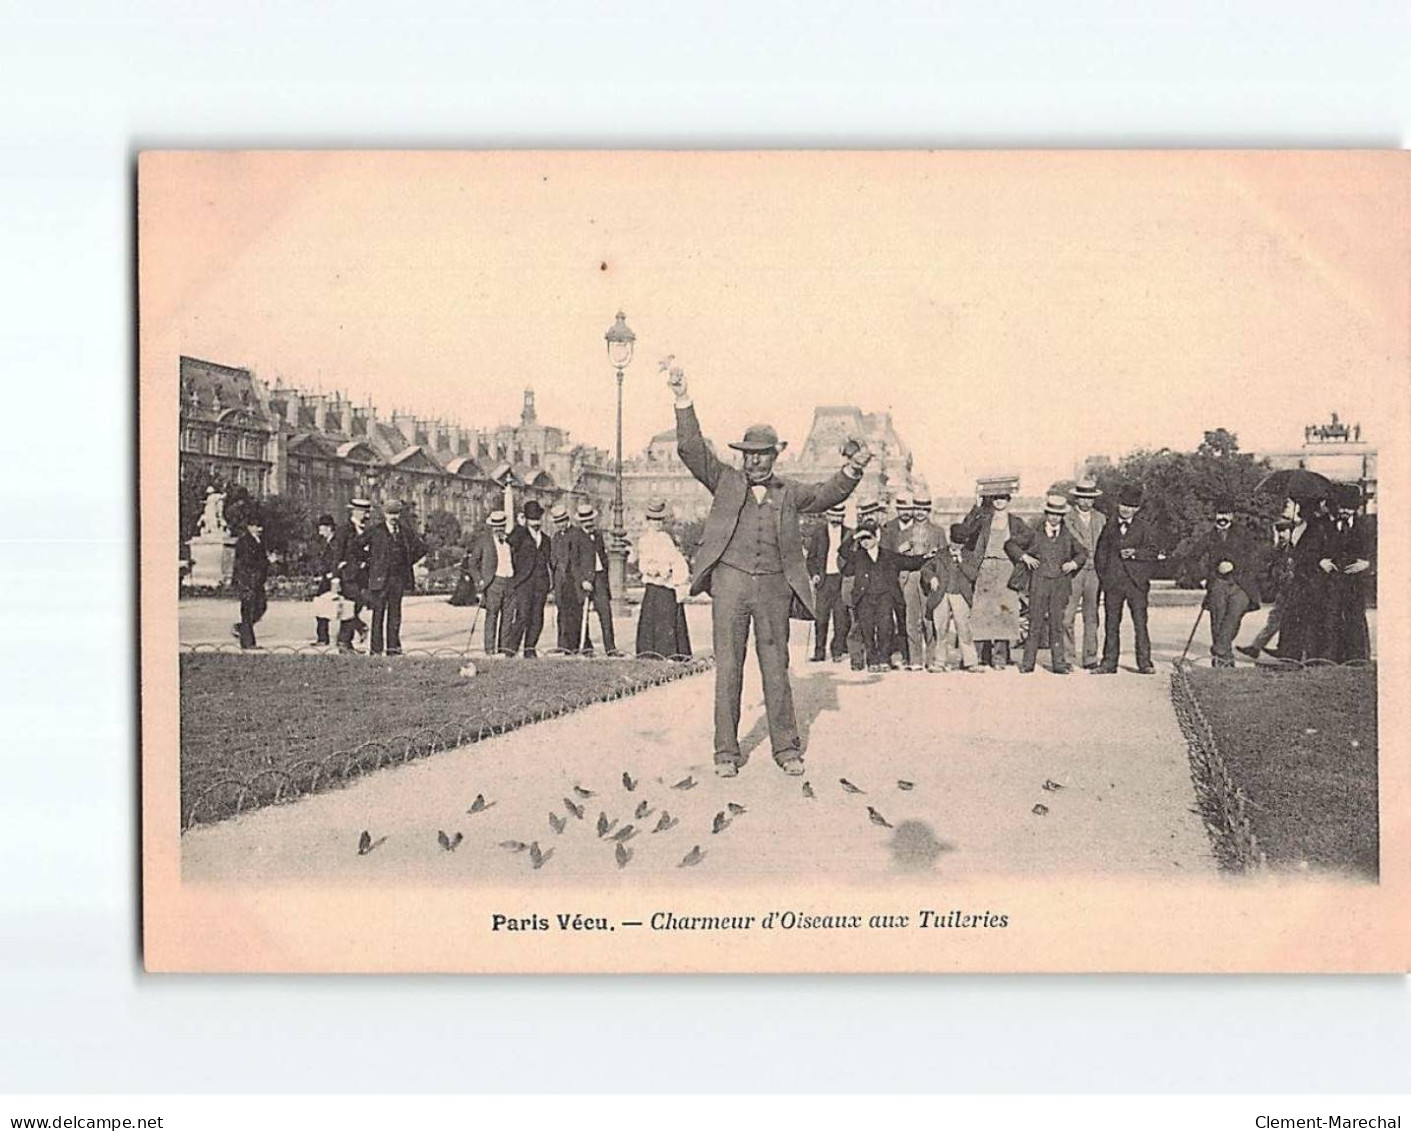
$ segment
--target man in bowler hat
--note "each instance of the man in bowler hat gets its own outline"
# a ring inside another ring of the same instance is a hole
[[[779,478],[773,466],[783,447],[771,425],[752,425],[732,448],[741,453],[741,467],[729,467],[716,456],[703,437],[688,391],[685,373],[673,367],[667,380],[675,399],[678,454],[691,472],[714,496],[693,570],[691,593],[710,591],[716,668],[715,701],[715,764],[720,777],[734,777],[745,760],[738,737],[743,670],[750,629],[753,624],[773,755],[778,765],[789,775],[803,774],[803,753],[788,674],[789,613],[795,600],[812,617],[813,600],[799,525],[799,514],[818,514],[845,501],[857,485],[872,454],[859,444],[842,469],[823,484],[805,484]]]
[[[372,615],[370,652],[375,656],[384,652],[390,656],[403,654],[400,634],[403,595],[415,588],[413,565],[426,554],[425,544],[404,519],[404,505],[394,499],[384,507],[384,522],[369,526],[364,536],[367,555],[367,589]]]
[[[542,506],[534,499],[524,504],[525,525],[516,527],[507,538],[512,553],[513,571],[511,586],[514,596],[516,613],[506,650],[512,655],[522,646],[525,659],[537,658],[537,646],[543,627],[544,611],[551,585],[550,564],[552,553],[552,538],[542,528],[544,513]]]
[[[1139,485],[1127,484],[1119,492],[1116,518],[1108,522],[1098,540],[1095,555],[1098,577],[1103,590],[1105,627],[1103,657],[1093,674],[1116,674],[1120,654],[1120,631],[1124,607],[1130,612],[1134,631],[1138,674],[1154,674],[1148,623],[1148,595],[1155,564],[1161,557],[1158,534],[1143,504],[1143,494]]]
[[[1215,500],[1213,527],[1194,547],[1192,556],[1199,564],[1206,591],[1204,601],[1210,615],[1212,642],[1211,647],[1212,667],[1234,667],[1233,642],[1238,636],[1244,614],[1259,609],[1261,596],[1258,576],[1259,556],[1253,542],[1234,526],[1235,503],[1228,496]]]
[[[254,626],[263,616],[267,607],[265,588],[269,567],[268,553],[263,540],[263,520],[259,514],[252,511],[245,520],[246,530],[235,541],[232,583],[239,598],[240,608],[240,621],[233,626],[233,632],[239,639],[242,651],[257,648]]]

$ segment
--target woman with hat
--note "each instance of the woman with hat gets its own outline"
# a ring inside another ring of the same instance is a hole
[[[667,510],[664,501],[651,502],[646,511],[646,528],[639,538],[635,551],[638,567],[645,585],[636,633],[636,651],[638,655],[650,655],[676,659],[690,658],[691,648],[683,601],[689,593],[690,573],[686,559],[666,529]]]
[[[976,579],[971,616],[971,631],[981,657],[998,670],[1008,665],[1011,645],[1020,641],[1020,594],[1008,586],[1014,568],[1004,548],[1008,541],[1028,535],[1028,526],[1023,520],[1006,511],[1019,482],[1017,476],[999,476],[980,480],[977,485],[978,501],[960,525],[967,547],[978,554],[981,565]]]
[[[1070,508],[1066,500],[1060,493],[1046,496],[1043,523],[1010,539],[1004,550],[1017,567],[1028,570],[1029,626],[1019,671],[1027,674],[1034,670],[1040,640],[1045,634],[1049,642],[1053,673],[1066,675],[1072,670],[1065,653],[1062,620],[1071,591],[1071,579],[1086,562],[1088,554],[1064,524]]]

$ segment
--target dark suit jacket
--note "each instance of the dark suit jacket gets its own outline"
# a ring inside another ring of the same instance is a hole
[[[1144,595],[1149,589],[1151,577],[1160,553],[1160,543],[1154,524],[1143,509],[1134,515],[1126,536],[1121,535],[1121,525],[1117,515],[1109,516],[1094,553],[1095,567],[1102,587],[1106,590],[1134,589]],[[1122,549],[1133,549],[1136,555],[1129,559],[1120,557]]]
[[[1259,609],[1262,595],[1259,579],[1260,567],[1260,554],[1252,540],[1241,531],[1231,528],[1222,542],[1217,531],[1211,530],[1198,541],[1192,551],[1192,556],[1200,565],[1201,573],[1207,585],[1218,579],[1234,581],[1249,597],[1251,611]],[[1235,567],[1231,573],[1221,574],[1217,568],[1223,561],[1228,561]]]
[[[263,543],[258,541],[246,531],[238,537],[235,544],[232,582],[235,588],[243,592],[256,591],[263,591],[268,576],[269,564],[267,552]]]
[[[598,540],[578,526],[570,526],[555,537],[553,555],[559,564],[559,572],[555,583],[571,588],[581,595],[583,581],[592,582],[594,578]]]
[[[1032,576],[1050,580],[1058,580],[1070,577],[1062,569],[1063,564],[1070,561],[1080,570],[1089,556],[1077,537],[1064,525],[1060,525],[1056,536],[1052,538],[1047,536],[1042,519],[1036,525],[1017,536],[1011,537],[1005,544],[1005,552],[1016,565],[1020,565],[1023,555],[1027,553],[1037,558],[1040,564],[1032,570]]]
[[[343,594],[356,600],[360,598],[367,586],[368,548],[365,540],[372,524],[366,524],[360,533],[351,522],[345,522],[339,528],[334,540],[335,554],[337,561],[337,571]]]
[[[853,578],[852,598],[854,605],[878,601],[898,603],[903,600],[898,574],[904,570],[921,570],[928,560],[925,555],[904,555],[885,548],[879,548],[876,562],[857,544],[850,541],[845,555],[840,551],[844,564],[843,573]]]
[[[1340,570],[1358,560],[1364,560],[1371,563],[1373,559],[1371,525],[1365,517],[1358,517],[1353,520],[1349,528],[1338,532],[1335,522],[1330,523],[1325,534],[1325,557],[1331,558]]]
[[[922,590],[926,597],[927,612],[933,611],[947,593],[952,592],[960,593],[967,603],[973,603],[974,584],[982,561],[975,550],[962,550],[959,562],[951,558],[948,547],[927,561],[921,571]],[[933,577],[939,584],[933,592],[930,584]]]
[[[713,502],[705,524],[703,538],[694,560],[691,588],[693,594],[709,590],[711,573],[732,538],[750,487],[743,471],[720,462],[705,442],[692,406],[676,409],[678,454],[691,472],[713,495]],[[860,482],[841,470],[821,484],[803,484],[775,476],[774,482],[782,489],[783,498],[779,515],[779,542],[785,577],[800,603],[813,615],[813,595],[804,555],[798,516],[802,513],[821,513],[845,501]]]
[[[826,574],[826,558],[829,541],[828,523],[822,523],[815,527],[810,537],[805,556],[809,576],[823,578]],[[841,526],[838,556],[841,557],[842,548],[849,540],[853,532],[852,528]],[[842,566],[835,564],[841,573]]]
[[[494,580],[498,562],[498,556],[493,532],[487,527],[481,527],[472,542],[467,552],[465,564],[476,584],[477,589],[483,593]]]
[[[318,583],[316,593],[321,594],[329,591],[333,580],[339,576],[340,550],[336,533],[335,537],[326,542],[316,536],[312,565]]]
[[[981,539],[988,539],[989,523],[994,513],[993,508],[977,505],[972,507],[960,524],[958,533],[966,550],[975,550],[982,559],[986,548]],[[1008,520],[1009,538],[1021,537],[1029,528],[1025,520],[1010,512],[1006,512]]]
[[[514,572],[510,586],[516,590],[527,584],[548,591],[551,583],[550,566],[553,542],[552,536],[541,531],[542,541],[537,547],[527,527],[520,526],[510,533],[507,539],[511,547]]]
[[[425,555],[425,546],[416,533],[405,523],[400,524],[395,537],[384,522],[368,525],[362,540],[367,552],[367,588],[374,593],[394,587],[398,582],[404,591],[414,588],[413,564]],[[393,552],[398,545],[401,550],[400,561],[394,561],[400,556]]]

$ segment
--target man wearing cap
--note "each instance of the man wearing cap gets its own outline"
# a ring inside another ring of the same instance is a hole
[[[239,639],[242,651],[257,648],[254,626],[263,616],[267,607],[265,588],[269,567],[268,551],[263,541],[263,518],[253,509],[245,519],[245,531],[235,541],[232,584],[239,598],[240,621],[232,626],[233,632]]]
[[[853,532],[844,526],[845,508],[841,504],[826,511],[826,523],[815,526],[806,555],[808,568],[815,592],[816,612],[816,628],[811,661],[822,662],[827,654],[830,621],[832,625],[831,657],[837,663],[846,652],[848,635],[851,627],[848,607],[842,599],[843,576],[838,554]]]
[[[856,614],[854,595],[854,577],[845,573],[841,585],[841,600],[848,613],[848,629],[846,641],[851,670],[860,671],[866,667],[866,652],[863,639],[861,623]],[[883,512],[882,504],[877,500],[867,500],[857,506],[858,527],[869,520],[875,528],[881,526]],[[840,554],[845,554],[857,534],[855,530],[849,532],[848,536],[840,550]]]
[[[950,626],[954,623],[956,639],[961,658],[959,666],[966,672],[980,673],[985,670],[979,663],[970,625],[970,613],[975,581],[979,573],[980,561],[976,551],[965,549],[962,525],[950,525],[946,551],[930,559],[920,572],[922,588],[926,593],[925,616],[940,647],[944,649],[946,662],[928,668],[934,672],[954,669],[950,647]],[[939,623],[933,620],[938,609],[940,614]]]
[[[1204,601],[1211,620],[1211,654],[1213,667],[1234,667],[1233,642],[1237,637],[1244,614],[1259,608],[1261,595],[1258,578],[1258,555],[1253,542],[1234,526],[1235,505],[1230,497],[1220,497],[1214,503],[1214,528],[1198,541],[1192,550],[1192,558],[1198,565],[1206,591]]]
[[[1354,483],[1337,483],[1335,487],[1333,501],[1338,509],[1328,533],[1324,559],[1319,562],[1326,576],[1324,624],[1319,655],[1336,663],[1370,659],[1370,639],[1365,610],[1366,600],[1364,585],[1372,557],[1372,542],[1367,521],[1358,514],[1362,501],[1360,487]]]
[[[372,503],[368,498],[356,497],[347,504],[348,518],[337,534],[334,542],[340,590],[345,599],[352,602],[352,616],[340,623],[337,639],[339,653],[350,654],[354,652],[354,633],[360,641],[367,636],[367,626],[360,614],[367,603],[366,583],[368,562],[365,538]]]
[[[1005,549],[1007,543],[1028,533],[1027,523],[1007,510],[1013,493],[1018,490],[1019,478],[1013,475],[998,475],[978,480],[977,485],[977,502],[960,525],[966,546],[977,554],[980,562],[971,613],[971,628],[979,653],[997,670],[1008,666],[1011,646],[1020,640],[1020,596],[1009,584],[1015,571]]]
[[[413,567],[426,553],[425,545],[404,517],[404,505],[398,500],[391,500],[384,508],[384,522],[370,525],[362,538],[367,550],[367,589],[372,615],[370,653],[377,656],[385,651],[388,656],[403,654],[400,634],[403,595],[415,587]]]
[[[489,516],[487,525],[480,532],[471,549],[471,569],[475,577],[484,616],[483,648],[487,655],[498,654],[508,647],[514,620],[514,602],[512,591],[514,572],[512,550],[507,539],[507,517],[504,511],[494,511]]]
[[[1154,674],[1148,625],[1148,595],[1152,573],[1161,555],[1157,531],[1144,507],[1141,486],[1129,484],[1122,487],[1118,497],[1117,517],[1106,524],[1095,549],[1096,568],[1103,592],[1105,620],[1103,658],[1093,674],[1116,674],[1120,654],[1120,630],[1124,607],[1130,610],[1134,632],[1138,674]]]
[[[1046,497],[1042,523],[1009,540],[1005,546],[1006,553],[1015,564],[1029,570],[1029,626],[1019,669],[1020,673],[1031,673],[1035,667],[1040,639],[1046,634],[1049,642],[1053,673],[1066,675],[1072,670],[1066,655],[1062,620],[1071,592],[1072,578],[1087,560],[1087,552],[1067,528],[1064,521],[1069,512],[1069,505],[1062,495],[1049,493]]]
[[[1071,661],[1080,660],[1082,667],[1089,670],[1097,666],[1099,653],[1100,599],[1100,585],[1095,566],[1095,549],[1107,519],[1093,504],[1102,493],[1091,476],[1080,479],[1071,492],[1074,504],[1065,518],[1065,525],[1076,541],[1087,552],[1087,558],[1077,573],[1073,575],[1071,593],[1062,618],[1067,658]],[[1081,658],[1076,645],[1075,626],[1080,609],[1083,623],[1083,634]]]
[[[773,755],[778,765],[791,776],[803,774],[803,753],[788,675],[789,614],[794,600],[812,617],[813,601],[799,525],[800,513],[816,514],[845,501],[854,490],[871,455],[864,444],[858,446],[842,469],[823,484],[802,484],[775,476],[773,466],[783,446],[769,425],[751,425],[742,441],[729,445],[743,454],[741,468],[724,465],[705,442],[688,392],[685,373],[673,367],[667,380],[675,397],[678,455],[697,479],[712,493],[713,500],[694,565],[691,592],[710,591],[716,666],[715,703],[715,762],[719,776],[734,777],[745,760],[738,737],[743,668],[750,630],[753,623]]]
[[[537,644],[542,631],[545,606],[550,589],[550,562],[552,555],[552,539],[542,528],[544,513],[542,505],[533,499],[524,504],[525,525],[517,527],[507,538],[512,553],[513,571],[511,586],[514,596],[515,616],[506,650],[510,654],[518,652],[522,643],[524,659],[537,658]]]
[[[893,668],[893,638],[895,631],[895,613],[901,594],[899,575],[902,570],[920,571],[928,559],[920,555],[904,554],[881,545],[881,533],[871,518],[859,523],[855,537],[844,551],[843,570],[853,578],[854,613],[860,623],[867,670],[877,672]]]

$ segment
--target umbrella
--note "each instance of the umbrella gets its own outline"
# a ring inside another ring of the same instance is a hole
[[[1256,491],[1285,498],[1304,499],[1326,499],[1332,495],[1333,484],[1324,476],[1301,468],[1274,470],[1257,485]]]

